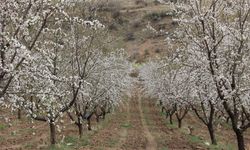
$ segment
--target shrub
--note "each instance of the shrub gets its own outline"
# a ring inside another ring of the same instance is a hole
[[[125,36],[125,40],[127,41],[131,41],[135,40],[135,37],[133,32],[128,32]]]
[[[117,30],[117,27],[115,23],[111,23],[108,27],[109,30]]]
[[[112,18],[116,20],[117,19],[119,19],[121,15],[120,11],[116,11],[112,12]]]
[[[146,14],[144,18],[150,20],[150,21],[154,21],[154,22],[162,20],[164,17],[167,17],[167,13],[165,12],[151,12],[153,13]]]
[[[142,21],[137,19],[138,20],[135,20],[130,23],[133,28],[139,28],[141,25]]]

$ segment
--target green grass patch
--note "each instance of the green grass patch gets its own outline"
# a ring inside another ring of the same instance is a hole
[[[231,130],[232,128],[232,127],[229,123],[223,122],[222,123],[222,127],[225,129]]]
[[[17,134],[17,132],[16,131],[12,131],[11,134],[11,136],[16,136]]]
[[[167,127],[173,129],[177,129],[178,127],[177,123],[173,121],[173,124],[172,124],[168,122],[166,123]]]
[[[231,144],[223,145],[224,144],[220,144],[216,145],[210,145],[209,148],[211,150],[233,150],[238,149],[236,147]]]
[[[131,65],[135,68],[139,68],[144,65],[141,63],[134,63]]]
[[[133,126],[132,125],[128,123],[125,123],[121,125],[121,127],[126,128],[132,128]]]
[[[234,146],[235,145],[229,144],[219,143],[216,145],[212,145],[211,143],[207,142],[201,138],[202,137],[192,135],[188,135],[188,139],[191,143],[195,143],[200,144],[203,146],[207,147],[207,149],[212,150],[234,150],[238,148]],[[210,144],[205,144],[208,143]]]
[[[161,110],[160,115],[162,116],[166,116],[166,112],[162,112]]]
[[[163,147],[158,150],[168,150],[168,148],[167,147]]]
[[[58,144],[54,146],[51,146],[50,145],[49,150],[72,150],[73,148],[67,146],[67,145],[62,144]]]
[[[66,136],[64,140],[64,143],[69,146],[73,146],[77,144],[78,140],[78,138],[73,136]]]
[[[7,126],[3,124],[0,124],[0,131],[2,131],[7,128]]]
[[[76,147],[78,147],[79,142],[80,142],[78,138],[79,137],[71,136],[66,136],[63,143],[55,144],[57,145],[51,146],[50,145],[49,150],[71,150],[75,148]]]
[[[119,142],[118,139],[110,139],[108,143],[109,148],[110,147],[113,147]]]
[[[193,143],[203,143],[203,141],[201,137],[193,135],[189,135],[188,140]]]
[[[89,135],[85,135],[80,139],[79,144],[79,145],[84,147],[89,145],[90,144],[90,140],[91,140]]]
[[[6,140],[4,136],[0,136],[0,142],[1,142]]]
[[[35,146],[33,144],[29,143],[25,145],[24,148],[27,149],[31,149]]]

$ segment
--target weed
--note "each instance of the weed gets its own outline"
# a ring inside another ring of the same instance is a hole
[[[69,150],[73,149],[74,146],[78,146],[78,142],[79,142],[78,138],[73,136],[66,136],[64,140],[64,143],[61,143],[54,146],[50,146],[49,149],[50,150]],[[79,145],[83,146],[82,143]]]
[[[65,143],[68,145],[76,145],[78,140],[78,138],[76,137],[70,136],[66,136],[65,139]]]
[[[193,143],[203,143],[203,141],[201,137],[193,135],[189,135],[189,141]]]
[[[5,141],[5,137],[4,136],[0,136],[0,142]]]
[[[167,123],[166,124],[168,128],[174,129],[178,128],[177,125],[176,121],[175,123],[174,121],[173,124]]]
[[[122,123],[121,127],[126,128],[132,128],[133,126],[131,124],[127,123],[123,124]]]
[[[135,40],[135,36],[133,32],[130,32],[126,33],[125,37],[125,41],[131,41]]]
[[[223,144],[225,143],[221,144],[223,143],[218,143],[218,145],[208,145],[208,149],[211,150],[225,150],[223,149],[227,150],[231,150],[238,149],[236,147],[231,144]]]
[[[0,124],[0,131],[1,131],[7,128],[7,126],[3,124]]]
[[[166,112],[160,112],[161,117],[162,116],[166,116]]]
[[[85,147],[83,146],[88,146],[90,143],[90,137],[87,135],[83,136],[80,140],[80,141],[79,145]]]
[[[57,144],[59,145],[51,146],[50,145],[49,150],[72,150],[72,148],[71,148],[66,145],[62,144]]]
[[[110,147],[114,147],[119,141],[116,139],[110,139],[108,144]]]
[[[11,134],[11,136],[16,136],[17,134],[17,132],[16,131],[12,131]]]
[[[168,150],[168,148],[167,147],[163,147],[159,150]]]
[[[153,12],[148,14],[147,14],[143,17],[146,19],[150,20],[151,21],[155,21],[153,22],[158,21],[159,21],[163,19],[165,17],[167,17],[167,13],[165,12]]]
[[[24,148],[27,149],[31,149],[35,146],[33,144],[29,143],[25,145]]]

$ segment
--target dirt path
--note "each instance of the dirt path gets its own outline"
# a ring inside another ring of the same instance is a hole
[[[117,113],[111,116],[111,120],[109,120],[107,125],[93,136],[91,144],[87,147],[90,149],[94,149],[113,150],[157,150],[157,144],[154,139],[153,135],[151,134],[146,121],[146,117],[143,112],[143,101],[141,97],[142,93],[140,88],[136,87],[133,91],[132,97],[122,106]]]
[[[98,131],[91,139],[91,144],[87,147],[82,148],[87,149],[93,150],[97,149],[108,150],[164,150],[169,149],[173,150],[192,149],[204,149],[198,145],[190,143],[185,135],[179,130],[167,126],[166,123],[167,122],[165,118],[161,116],[159,111],[155,105],[154,101],[150,101],[150,99],[144,97],[143,91],[139,83],[135,83],[132,96],[128,100],[116,113],[111,116],[104,128]]]
[[[129,114],[129,119],[127,123],[128,132],[127,137],[125,142],[122,146],[122,149],[127,150],[133,150],[137,149],[142,150],[146,149],[147,143],[147,139],[145,135],[144,129],[143,127],[142,118],[139,107],[139,103],[137,95],[137,89],[132,90],[134,91],[133,95],[129,101],[128,102],[129,105],[128,106],[130,110],[128,116]]]
[[[142,107],[142,100],[141,96],[142,94],[140,89],[138,95],[137,93],[138,98],[137,98],[139,106],[140,113],[141,117],[141,120],[143,127],[144,132],[147,139],[147,143],[148,142],[146,146],[146,150],[156,150],[157,148],[157,144],[154,138],[150,132],[146,122],[145,119],[145,118]]]
[[[121,132],[121,136],[119,142],[118,147],[121,147],[125,142],[127,138],[128,133],[128,129],[127,128],[123,128]],[[127,115],[126,119],[128,123],[130,119],[130,113],[129,115],[130,110],[129,105],[128,103],[125,104]]]
[[[122,146],[125,142],[127,138],[128,133],[128,129],[126,126],[128,123],[130,117],[128,103],[124,103],[115,114],[111,114],[111,116],[109,116],[108,120],[104,120],[107,121],[101,126],[103,126],[102,129],[95,131],[98,132],[92,136],[94,137],[91,137],[91,143],[86,147],[81,148],[83,149],[93,149],[116,150],[120,150]]]

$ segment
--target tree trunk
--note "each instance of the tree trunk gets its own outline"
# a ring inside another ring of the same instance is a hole
[[[104,120],[106,116],[106,112],[104,110],[103,114],[103,118]]]
[[[236,135],[237,139],[238,146],[238,150],[245,150],[244,139],[243,132],[242,132],[239,130],[235,130]]]
[[[213,145],[217,145],[216,137],[215,136],[214,129],[212,124],[208,124],[207,126],[209,133],[211,141]]]
[[[171,126],[173,123],[173,119],[172,118],[173,114],[171,114],[169,115],[169,119]]]
[[[162,103],[161,99],[159,105],[162,106],[163,105],[163,101]]]
[[[178,128],[181,128],[182,126],[182,119],[177,119],[178,121]]]
[[[165,115],[166,119],[169,117],[169,113],[167,111]]]
[[[96,121],[98,124],[99,120],[99,115],[97,113],[96,117]]]
[[[230,117],[227,117],[226,122],[228,125],[230,121]]]
[[[21,117],[21,108],[19,108],[18,111],[18,118],[20,121]]]
[[[55,122],[50,122],[49,126],[50,124],[50,139],[51,145],[55,145],[56,143],[56,133]]]
[[[83,131],[83,127],[81,123],[79,123],[77,124],[79,133],[80,140],[82,137]]]
[[[92,130],[91,127],[91,123],[90,119],[87,119],[88,129],[88,130]]]

